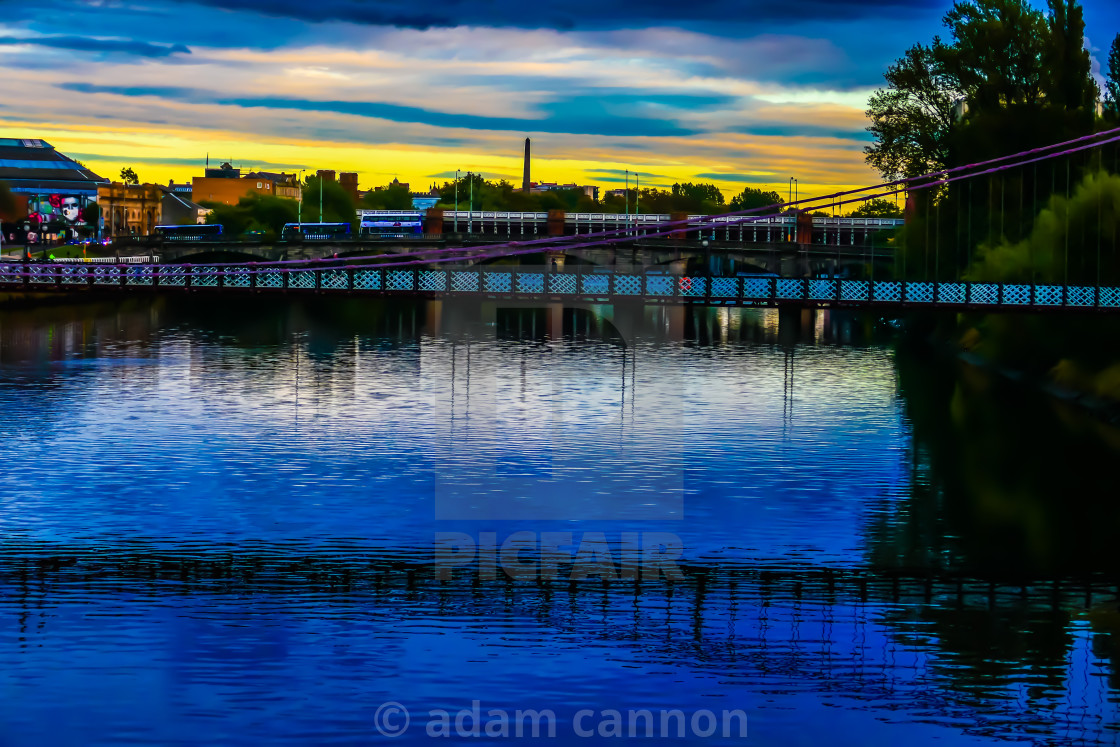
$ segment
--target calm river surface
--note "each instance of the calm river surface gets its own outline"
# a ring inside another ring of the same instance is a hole
[[[484,730],[518,709],[555,712],[555,743],[617,743],[626,739],[627,711],[650,710],[657,735],[662,712],[681,711],[688,743],[784,745],[1115,744],[1120,741],[1117,458],[1120,436],[1073,410],[955,364],[893,349],[865,318],[752,310],[568,312],[352,301],[296,304],[144,299],[113,303],[0,311],[0,745],[428,743],[436,708],[450,713],[450,742],[503,743]],[[740,740],[737,721],[702,740],[708,721],[745,713],[749,736]],[[611,712],[623,714],[622,738],[611,737]]]

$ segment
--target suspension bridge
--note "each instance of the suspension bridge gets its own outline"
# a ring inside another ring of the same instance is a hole
[[[829,278],[723,277],[704,275],[678,275],[656,270],[636,272],[503,270],[484,267],[468,269],[386,269],[353,267],[337,269],[255,269],[245,266],[202,266],[158,265],[98,266],[91,270],[81,265],[16,264],[0,268],[0,289],[71,292],[80,290],[167,291],[290,293],[337,295],[355,294],[387,297],[460,298],[554,302],[616,303],[636,300],[648,304],[689,304],[714,306],[848,308],[940,308],[957,310],[1120,311],[1120,287],[1047,284],[846,280]]]
[[[114,264],[0,263],[0,291],[77,293],[82,291],[313,294],[345,294],[439,299],[456,297],[543,302],[690,304],[722,306],[794,306],[824,308],[939,308],[962,311],[1112,311],[1120,309],[1120,252],[1116,238],[1119,207],[1098,200],[1097,215],[1072,215],[1072,208],[1052,205],[1062,169],[1067,202],[1074,184],[1073,159],[1085,172],[1104,174],[1104,148],[1112,144],[1120,168],[1120,127],[1053,145],[914,177],[779,205],[712,216],[688,216],[598,228],[592,220],[583,225],[588,232],[483,244],[414,248],[390,254],[249,262]],[[824,243],[815,243],[811,209],[831,208],[902,194],[923,207],[898,248],[893,275],[875,278],[877,254],[864,253],[861,273],[860,252],[843,254],[842,223],[834,224],[837,246],[829,248],[828,220],[822,221]],[[755,234],[763,227],[769,236],[776,225],[796,242],[772,254],[779,260],[761,268],[744,261],[738,268],[714,267],[711,256],[669,258],[657,264],[617,262],[623,244],[659,239],[684,242],[695,238]],[[1045,246],[1046,265],[1020,267],[997,280],[973,276],[973,245],[1029,241],[1039,212],[1040,167],[1050,169],[1049,223],[1064,220],[1059,232],[1065,246]],[[987,184],[989,211],[976,226],[976,183]],[[579,253],[595,249],[612,253],[610,265],[595,265],[581,258]],[[821,272],[810,255],[836,249],[830,272]],[[1089,237],[1096,237],[1095,259],[1084,249]],[[1080,230],[1076,254],[1071,253],[1070,236]]]

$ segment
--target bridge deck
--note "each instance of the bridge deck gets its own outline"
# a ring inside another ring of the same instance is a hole
[[[49,291],[111,290],[138,291],[143,289],[360,294],[430,298],[459,297],[611,303],[629,300],[656,303],[747,306],[882,307],[1062,311],[1120,311],[1120,287],[1106,286],[971,282],[916,282],[745,276],[680,275],[662,271],[553,271],[521,268],[463,267],[432,269],[358,267],[301,269],[259,268],[242,265],[162,265],[98,266],[6,263],[0,266],[0,290]]]

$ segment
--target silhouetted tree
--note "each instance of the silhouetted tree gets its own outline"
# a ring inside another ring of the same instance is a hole
[[[901,218],[903,213],[899,206],[894,202],[886,199],[878,198],[874,198],[863,203],[849,214],[850,217],[863,218]]]
[[[734,212],[774,206],[774,210],[778,211],[783,201],[777,192],[763,190],[751,187],[746,187],[739,194],[732,198],[728,206],[729,211]]]
[[[361,199],[359,203],[361,207],[368,209],[397,210],[407,210],[412,208],[412,198],[408,188],[396,181],[385,186],[377,188],[366,193]]]
[[[1054,105],[1068,109],[1080,109],[1090,119],[1101,92],[1092,76],[1090,55],[1084,44],[1085,28],[1083,9],[1075,0],[1049,0],[1050,12],[1048,22],[1049,32],[1043,56],[1044,67],[1046,74],[1044,78],[1044,94],[1046,99]]]
[[[0,217],[10,219],[16,218],[16,199],[6,182],[0,181]]]
[[[285,224],[297,222],[299,207],[297,200],[272,196],[264,196],[254,193],[241,198],[237,205],[232,206],[219,203],[208,203],[203,206],[211,208],[212,212],[207,217],[207,224],[222,224],[224,233],[232,237],[237,237],[248,232],[261,232],[272,238],[279,236]],[[304,205],[305,211],[303,215],[304,222],[314,222],[318,220],[318,195],[316,191],[315,216],[308,216],[308,204]]]
[[[133,184],[131,185],[139,184],[139,179],[137,174],[131,167],[121,168],[120,177],[124,184]]]
[[[884,74],[888,86],[872,95],[867,113],[875,142],[866,149],[867,161],[886,178],[916,175],[986,157],[1000,155],[1088,133],[1092,127],[1098,88],[1090,73],[1090,58],[1083,45],[1085,27],[1082,8],[1075,0],[1049,0],[1050,13],[1045,15],[1024,0],[973,0],[956,2],[943,19],[951,38],[947,43],[936,37],[931,45],[915,45]]]
[[[1106,87],[1105,93],[1110,112],[1113,118],[1120,118],[1120,34],[1117,34],[1112,43],[1108,57]]]
[[[323,180],[316,176],[307,178],[303,191],[303,201],[302,218],[303,222],[318,222],[320,215],[320,203],[322,206],[322,222],[357,224],[356,206],[351,196],[337,181]]]
[[[949,135],[953,112],[954,101],[962,95],[958,82],[947,71],[944,64],[944,48],[939,39],[931,46],[917,45],[908,49],[903,57],[890,66],[885,75],[887,87],[873,93],[866,114],[872,122],[868,129],[876,141],[865,149],[867,162],[887,179],[916,176],[943,168],[949,161]]]

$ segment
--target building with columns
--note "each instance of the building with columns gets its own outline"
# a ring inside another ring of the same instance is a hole
[[[164,193],[160,186],[151,184],[131,185],[115,182],[98,188],[98,203],[101,209],[104,236],[142,236],[151,235],[155,226],[162,224],[162,202]]]

